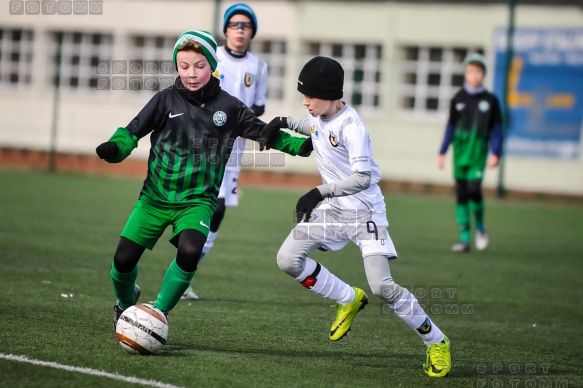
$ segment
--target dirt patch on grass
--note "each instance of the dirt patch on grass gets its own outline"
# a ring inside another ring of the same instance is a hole
[[[93,155],[58,153],[51,162],[51,156],[48,152],[35,150],[4,148],[0,148],[0,165],[39,170],[48,170],[52,164],[55,171],[63,171],[99,175],[111,175],[141,177],[145,177],[148,165],[144,159],[130,157],[122,163],[113,164],[107,163]],[[239,180],[240,185],[287,188],[294,189],[308,189],[321,184],[320,176],[316,174],[289,172],[276,172],[258,169],[253,170],[242,170]],[[453,192],[452,186],[417,182],[383,180],[379,184],[384,193],[401,193],[443,195],[452,196]],[[519,191],[510,190],[506,192],[505,198],[520,201],[533,201],[567,203],[583,205],[583,196]],[[494,189],[484,189],[485,197],[494,198],[498,195]]]

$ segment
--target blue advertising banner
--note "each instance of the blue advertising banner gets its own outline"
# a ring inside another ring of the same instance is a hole
[[[579,153],[583,120],[583,29],[529,29],[516,29],[513,44],[514,51],[509,76],[509,92],[507,97],[510,118],[507,136],[506,153],[512,155],[574,159],[579,158]],[[498,97],[503,96],[507,40],[506,29],[496,29],[495,34],[495,60],[494,91]]]

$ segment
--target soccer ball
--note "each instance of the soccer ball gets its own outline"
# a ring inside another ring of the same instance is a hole
[[[126,309],[119,318],[116,327],[116,336],[123,349],[132,354],[136,354],[149,355],[154,353],[162,347],[166,342],[168,335],[168,323],[166,318],[160,310],[149,304],[137,304]]]

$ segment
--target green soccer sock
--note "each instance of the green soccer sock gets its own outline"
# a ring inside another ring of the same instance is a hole
[[[469,208],[468,204],[462,204],[456,203],[456,214],[457,222],[461,229],[460,234],[460,240],[464,242],[470,242],[470,217]]]
[[[186,272],[179,268],[179,267],[174,259],[169,267],[163,280],[161,291],[158,295],[154,306],[164,312],[168,312],[174,308],[188,287],[196,271],[192,272]]]
[[[469,205],[470,209],[474,216],[475,220],[476,229],[479,231],[484,231],[485,227],[484,226],[484,202],[483,200],[479,201],[480,202],[469,201]]]
[[[114,294],[118,301],[120,308],[125,310],[127,308],[131,306],[135,303],[135,293],[134,289],[135,283],[138,273],[138,268],[137,266],[131,271],[127,273],[122,273],[117,270],[112,261],[112,268],[110,274],[113,284]]]

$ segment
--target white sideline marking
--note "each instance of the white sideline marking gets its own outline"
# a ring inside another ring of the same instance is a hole
[[[13,361],[22,362],[64,370],[72,372],[76,372],[95,376],[111,378],[111,379],[120,380],[125,382],[160,388],[182,388],[177,386],[153,380],[140,379],[140,378],[115,374],[93,369],[81,367],[77,367],[39,360],[31,359],[25,356],[0,353],[0,359],[5,359]]]

